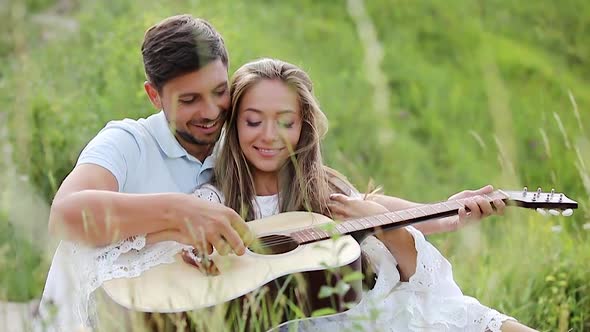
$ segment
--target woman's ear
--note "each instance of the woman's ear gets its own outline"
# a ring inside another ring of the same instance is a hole
[[[147,80],[144,84],[144,88],[151,102],[158,110],[162,110],[162,103],[159,94],[158,90],[153,84],[148,81]]]

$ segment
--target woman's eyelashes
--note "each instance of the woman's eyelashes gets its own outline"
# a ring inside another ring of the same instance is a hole
[[[292,128],[294,124],[294,121],[280,121],[278,122],[280,127],[288,129]]]
[[[279,127],[289,129],[293,127],[294,123],[294,121],[277,121],[277,123]],[[257,127],[263,122],[261,121],[256,121],[246,120],[246,122],[247,126],[252,127]]]
[[[246,124],[250,127],[256,127],[260,125],[262,121],[254,121],[246,120]]]

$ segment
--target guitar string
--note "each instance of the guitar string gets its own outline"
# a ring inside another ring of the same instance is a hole
[[[274,246],[292,243],[296,243],[299,245],[303,244],[293,237],[288,236],[295,233],[292,233],[288,235],[282,235],[276,234],[265,236],[268,237],[273,237],[273,239],[266,241],[262,241],[261,247],[266,248]],[[452,203],[459,203],[460,206],[466,206],[459,200],[455,200],[453,201],[443,201],[438,203],[432,204],[428,204],[428,206],[431,206],[439,204],[444,204],[443,207],[449,208],[447,204]],[[400,213],[405,212],[410,213],[413,217],[412,211],[417,210],[424,213],[419,207],[410,209],[389,212],[392,213]],[[316,238],[313,234],[310,234],[312,242],[329,239],[332,236]],[[333,235],[346,235],[350,233],[336,233]],[[493,199],[486,195],[487,200],[491,202]],[[338,225],[343,225],[346,223],[342,223]],[[356,231],[353,225],[352,228]],[[345,229],[347,227],[343,226]],[[347,223],[350,224],[350,222]]]
[[[264,248],[271,247],[277,245],[281,245],[295,242],[299,245],[303,244],[290,235],[296,234],[291,232],[289,235],[275,234],[265,236],[268,237],[273,237],[273,239],[266,241],[260,241],[263,243],[259,245]],[[349,229],[344,225],[349,225],[354,231],[345,233],[341,232],[332,235],[346,235],[351,233],[355,231],[362,231],[363,229],[356,229],[353,224],[349,221],[338,224],[347,229]],[[312,238],[311,237],[312,242],[329,239],[331,236],[329,235],[326,237],[321,236],[320,238],[316,238],[313,234],[309,234]],[[398,214],[405,211],[409,213],[413,216],[415,216],[408,211],[413,209],[404,210],[391,212],[386,214]],[[356,222],[362,222],[363,217],[360,219],[355,219]],[[401,218],[398,222],[410,219]],[[381,225],[373,225],[373,227],[378,227]],[[309,243],[303,238],[304,243]],[[321,232],[325,232],[322,229]],[[318,233],[321,231],[317,231]],[[370,228],[365,229],[366,230]]]

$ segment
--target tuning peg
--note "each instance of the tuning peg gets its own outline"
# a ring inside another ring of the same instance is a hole
[[[572,215],[573,214],[573,210],[571,209],[567,209],[561,212],[563,213],[560,213],[564,216],[568,217]]]
[[[558,210],[552,209],[551,209],[548,211],[551,215],[556,216],[562,215],[561,214]]]
[[[544,216],[547,216],[547,212],[546,210],[541,208],[537,208],[536,211],[540,214]]]

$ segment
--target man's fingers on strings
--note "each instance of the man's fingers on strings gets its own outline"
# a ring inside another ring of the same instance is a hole
[[[220,237],[223,237],[224,242],[228,243],[233,252],[239,255],[243,255],[245,252],[245,246],[244,242],[238,233],[235,229],[228,225],[222,231]]]
[[[204,227],[202,226],[193,227],[189,222],[187,226],[188,233],[184,232],[183,231],[183,235],[198,252],[203,253],[212,254],[213,248],[209,240],[207,239]]]
[[[238,235],[241,239],[244,244],[248,245],[252,243],[253,240],[254,242],[255,236],[253,233],[250,229],[246,222],[243,221],[241,217],[238,216],[240,215],[235,214],[230,220],[231,227],[236,231]]]
[[[215,236],[217,237],[213,238],[211,242],[219,254],[223,255],[227,255],[231,252],[231,248],[230,246],[222,236]]]

